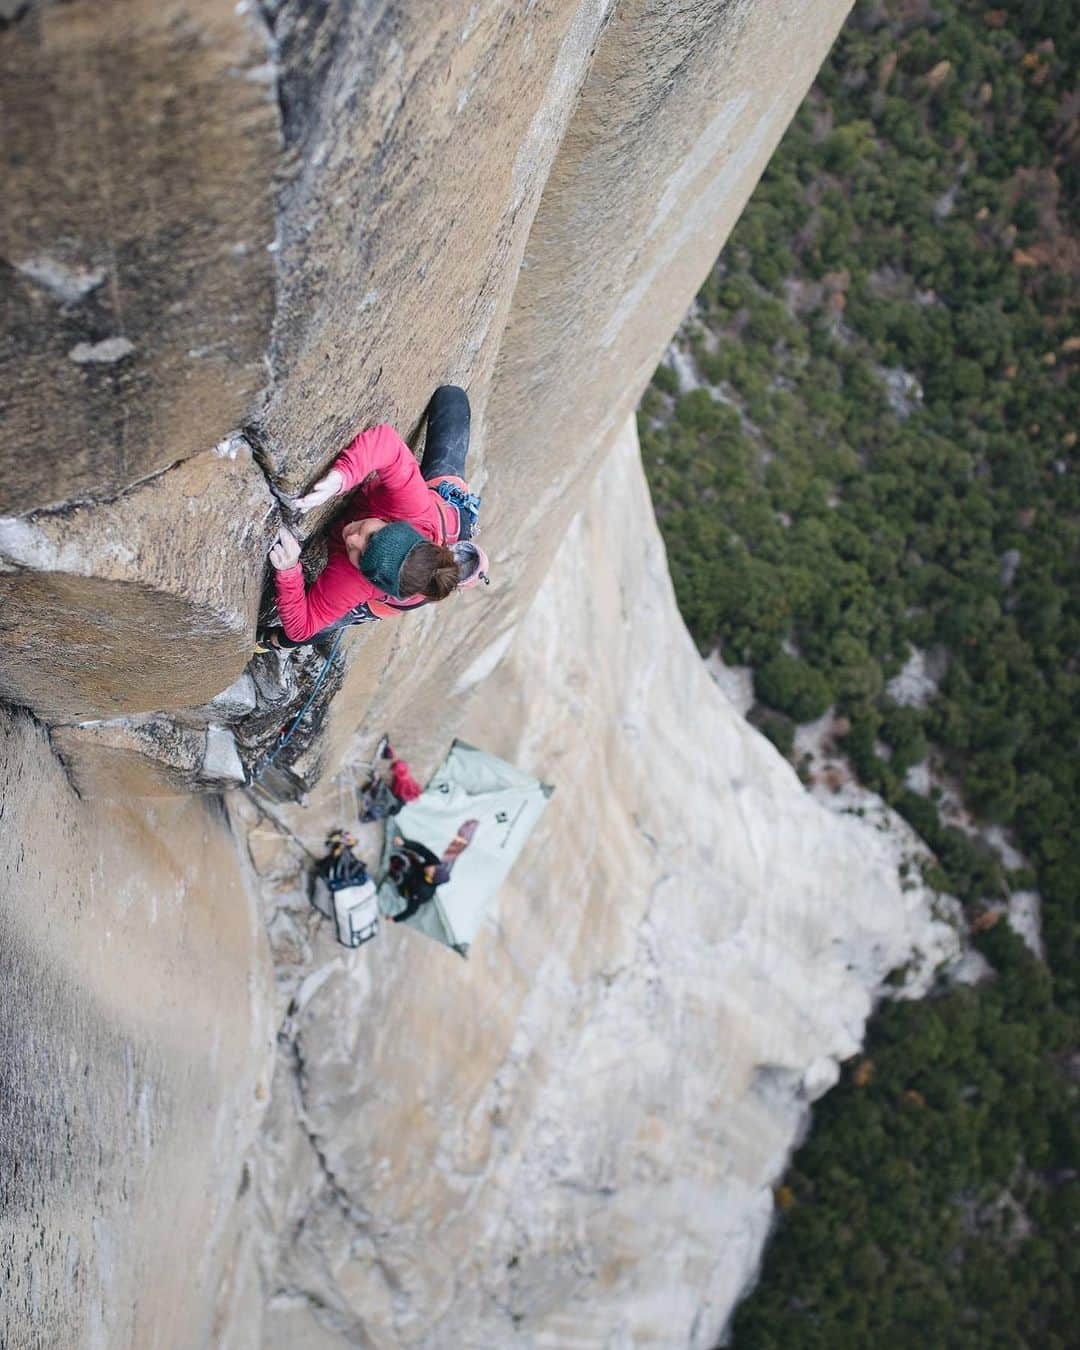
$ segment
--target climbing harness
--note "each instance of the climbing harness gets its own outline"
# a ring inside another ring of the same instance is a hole
[[[455,484],[443,479],[432,489],[435,493],[457,509],[462,527],[459,531],[459,538],[468,539],[476,532],[481,497]]]

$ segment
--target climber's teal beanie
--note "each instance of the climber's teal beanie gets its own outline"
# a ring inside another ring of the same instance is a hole
[[[362,575],[385,593],[396,598],[403,598],[399,588],[399,576],[407,556],[417,544],[425,542],[425,537],[411,525],[403,521],[395,521],[388,524],[373,534],[359,560],[359,569]]]

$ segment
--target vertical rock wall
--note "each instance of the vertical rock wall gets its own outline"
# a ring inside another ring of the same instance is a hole
[[[436,384],[452,381],[468,385],[481,408],[532,220],[614,0],[560,0],[548,5],[523,5],[516,0],[345,4],[310,5],[288,0],[272,9],[291,175],[280,195],[279,299],[273,332],[270,398],[258,428],[274,471],[289,490],[297,490],[324,468],[358,427],[389,420],[408,435]]]
[[[580,103],[546,187],[519,278],[489,406],[487,432],[490,444],[514,448],[499,485],[498,515],[513,518],[513,550],[522,562],[513,604],[526,604],[547,568],[550,551],[615,434],[635,407],[671,333],[679,323],[805,92],[847,10],[848,0],[762,4],[749,0],[623,0],[601,40]]]
[[[398,641],[402,624],[355,636],[345,649],[354,666],[323,742],[333,760],[355,730],[401,711],[371,699],[388,666],[409,671],[390,683],[408,702],[415,728],[442,726],[438,700],[507,637],[538,582],[583,483],[630,407],[807,84],[845,7],[776,1],[564,0],[556,6],[336,4],[145,6],[129,0],[100,25],[83,4],[35,9],[1,33],[22,187],[4,247],[12,315],[8,373],[16,414],[2,433],[12,487],[0,518],[1,694],[55,722],[178,709],[205,701],[239,675],[251,645],[265,547],[279,516],[262,471],[287,492],[305,485],[358,426],[385,418],[410,431],[434,385],[452,379],[468,385],[477,419],[470,473],[485,490],[485,521],[500,580],[491,604],[453,604]],[[78,189],[69,201],[60,176],[37,173],[59,124],[74,127],[61,156]],[[421,630],[443,658],[422,689],[411,650]],[[257,400],[258,350],[266,351],[268,387]],[[144,134],[133,147],[129,107],[141,115]],[[135,80],[153,86],[124,101],[115,96]],[[269,311],[269,257],[275,259],[276,303]],[[184,118],[197,106],[202,130],[188,135]],[[19,451],[34,436],[33,472]],[[55,438],[30,413],[64,428]],[[87,105],[98,119],[73,126]],[[277,170],[276,217],[268,197]],[[140,247],[116,250],[120,234]]]
[[[273,503],[246,442],[237,438],[193,457],[113,498],[0,520],[0,698],[25,706],[52,723],[184,707],[205,702],[230,683],[250,659]]]
[[[277,111],[269,91],[264,34],[239,5],[215,0],[119,0],[104,7],[89,0],[19,6],[23,16],[0,29],[0,118],[4,127],[4,206],[0,221],[0,278],[4,334],[0,365],[5,407],[0,462],[0,513],[11,514],[106,498],[213,445],[242,418],[265,381],[263,361],[272,315],[272,175],[278,151]]]
[[[0,1343],[11,1350],[47,1347],[110,1349],[211,1345],[210,1321],[244,1162],[268,1088],[271,1030],[265,1017],[266,947],[251,893],[220,806],[195,798],[156,806],[80,803],[31,718],[0,709],[0,987],[0,1282]]]
[[[772,1213],[772,1186],[813,1101],[836,1082],[836,1060],[856,1052],[871,1002],[890,969],[910,958],[923,988],[956,939],[898,879],[891,842],[853,818],[830,815],[805,792],[791,768],[714,686],[678,615],[631,427],[592,486],[544,585],[464,728],[466,736],[556,784],[556,793],[466,961],[410,930],[387,928],[371,947],[347,956],[314,944],[293,975],[309,974],[285,1033],[255,1176],[265,1226],[263,1346],[347,1344],[451,1350],[467,1347],[614,1346],[710,1350],[756,1264]],[[275,943],[283,973],[299,954],[283,928]],[[583,569],[597,578],[584,596],[578,582]]]
[[[848,1],[759,3],[755,0],[621,0],[600,34],[591,65],[536,211],[490,383],[479,383],[477,440],[485,458],[484,541],[494,556],[496,585],[481,597],[462,597],[425,615],[391,652],[386,631],[376,636],[378,669],[393,672],[377,690],[361,657],[333,715],[327,742],[340,747],[361,716],[368,738],[383,724],[403,725],[419,740],[444,738],[481,676],[505,650],[617,428],[624,423],[821,62],[849,6]],[[439,652],[439,660],[416,669],[415,641]]]
[[[9,640],[0,667],[0,694],[55,722],[201,704],[236,678],[250,651],[266,545],[278,518],[261,470],[288,492],[310,481],[358,427],[387,419],[409,432],[436,384],[452,379],[467,384],[480,411],[537,205],[613,0],[565,0],[546,7],[499,3],[239,4],[226,0],[158,7],[127,0],[99,24],[85,4],[34,9],[0,32],[8,106],[19,126],[20,204],[0,249],[10,313],[3,380],[17,412],[0,433],[7,478],[0,500],[0,626]],[[80,190],[71,199],[64,176],[38,172],[69,123],[72,141],[61,158]],[[204,468],[196,484],[167,467],[197,454]],[[358,684],[382,668],[385,648],[377,640]],[[201,648],[198,661],[169,660],[172,642]],[[236,440],[225,437],[242,426],[262,466]],[[227,473],[211,448],[220,442],[233,457]],[[140,244],[117,254],[117,230]],[[155,472],[136,501],[130,490]],[[483,476],[479,445],[470,470]],[[136,81],[140,97],[117,97]],[[197,109],[199,132],[183,122]]]

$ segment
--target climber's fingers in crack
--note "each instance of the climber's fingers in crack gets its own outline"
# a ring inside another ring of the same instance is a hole
[[[300,557],[300,543],[288,528],[283,526],[279,529],[278,534],[269,551],[269,559],[273,567],[277,570],[288,569],[298,562]]]
[[[303,514],[323,504],[339,494],[342,490],[344,481],[341,473],[336,470],[330,470],[326,475],[315,483],[310,492],[296,499],[293,504],[294,508],[299,514]]]

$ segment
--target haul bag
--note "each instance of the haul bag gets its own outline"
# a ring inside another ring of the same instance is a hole
[[[334,887],[322,876],[316,876],[312,900],[316,908],[334,921],[337,941],[348,948],[359,947],[377,935],[379,914],[376,897],[376,887],[371,880]]]

